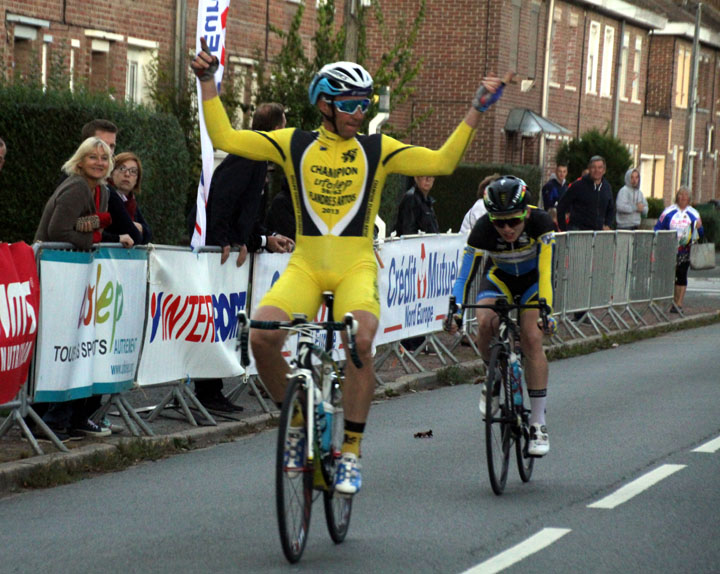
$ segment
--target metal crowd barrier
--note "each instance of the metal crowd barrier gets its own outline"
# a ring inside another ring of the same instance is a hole
[[[612,325],[619,329],[630,329],[646,322],[642,316],[650,310],[659,321],[670,321],[659,303],[672,301],[674,289],[674,274],[677,245],[675,232],[635,231],[637,232],[609,231],[605,232],[573,232],[557,234],[553,267],[554,311],[559,323],[571,338],[587,336],[580,327],[582,323],[588,323],[596,333],[609,332]],[[22,420],[29,415],[44,431],[52,433],[32,409],[33,379],[31,375],[30,386],[24,384],[17,398],[4,406],[13,410],[0,427],[0,437],[14,424],[18,424],[37,453],[42,451]],[[135,424],[147,435],[153,434],[125,399],[125,392],[110,396],[111,400],[104,405],[105,413],[110,406],[116,406],[132,433],[138,435]],[[427,333],[428,343],[455,361],[452,352],[463,338],[467,340],[475,353],[480,354],[473,339],[477,328],[471,314],[465,318],[465,329],[448,351],[442,344],[432,344],[437,340],[431,332]],[[420,370],[425,370],[410,353],[398,352],[399,342],[393,342],[375,365],[380,368],[385,359],[394,351],[408,371],[403,359],[407,357]],[[75,250],[71,244],[55,243],[44,243],[34,247],[37,255],[41,249]],[[471,297],[476,297],[482,273],[478,273],[471,289]],[[155,246],[165,249],[187,251],[186,247]],[[218,252],[219,248],[209,247],[202,251]],[[55,440],[58,449],[66,451],[63,444]],[[154,246],[138,246],[133,249],[153,249]],[[120,244],[101,244],[100,247],[116,247]],[[423,235],[424,241],[432,241],[432,235]],[[259,389],[252,384],[256,396],[260,397]],[[248,301],[252,285],[251,281],[248,290]],[[212,417],[208,413],[206,418],[212,423]],[[169,395],[168,400],[178,397]],[[559,335],[556,340],[562,342]]]

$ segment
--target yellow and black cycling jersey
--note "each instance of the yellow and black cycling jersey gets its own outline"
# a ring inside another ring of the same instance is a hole
[[[478,298],[489,294],[483,287],[508,295],[520,295],[523,299],[523,303],[538,297],[545,299],[550,308],[553,302],[552,279],[552,265],[555,227],[551,218],[546,212],[529,205],[523,230],[514,242],[506,242],[495,228],[486,214],[477,221],[471,232],[464,252],[462,265],[453,292],[458,302],[465,302],[474,278],[482,263],[484,252],[488,253],[488,260],[484,273],[485,282],[481,287]]]
[[[388,173],[399,173],[409,176],[452,174],[476,131],[462,121],[442,147],[436,150],[405,144],[384,134],[364,135],[344,139],[322,127],[312,131],[289,128],[268,132],[233,129],[218,97],[203,102],[204,116],[209,134],[214,146],[227,152],[254,160],[268,160],[282,166],[288,181],[294,205],[296,228],[296,246],[292,260],[295,265],[316,274],[328,272],[342,277],[361,261],[374,263],[373,246],[374,222],[379,209],[381,193]]]

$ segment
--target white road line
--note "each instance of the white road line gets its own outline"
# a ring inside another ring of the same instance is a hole
[[[687,465],[669,464],[665,464],[620,488],[612,494],[605,497],[594,503],[588,505],[588,508],[597,508],[612,509],[634,497],[663,479],[684,468]]]
[[[489,559],[465,571],[463,574],[493,574],[501,571],[524,559],[532,554],[541,550],[553,543],[571,531],[570,529],[558,528],[544,528],[544,529],[520,543]]]
[[[720,450],[720,437],[712,440],[692,450],[692,452],[713,453]]]

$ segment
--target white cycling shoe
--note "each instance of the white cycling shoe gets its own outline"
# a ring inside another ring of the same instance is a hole
[[[535,423],[531,425],[529,430],[528,453],[529,455],[535,457],[541,457],[545,455],[549,452],[549,440],[546,426]]]

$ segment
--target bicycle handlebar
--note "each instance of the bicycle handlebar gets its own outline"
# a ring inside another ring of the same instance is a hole
[[[241,355],[241,366],[246,367],[250,364],[249,349],[249,329],[272,330],[282,329],[299,333],[304,330],[324,330],[330,333],[334,331],[345,331],[348,338],[348,353],[354,365],[358,368],[362,368],[363,364],[358,355],[355,342],[355,336],[358,331],[358,322],[350,312],[346,314],[343,322],[328,321],[324,322],[311,322],[303,315],[297,315],[290,321],[267,321],[249,320],[245,311],[240,311],[237,316],[238,326],[238,345]]]
[[[509,312],[515,309],[539,309],[543,325],[543,330],[547,331],[549,326],[548,323],[548,316],[549,308],[545,298],[541,298],[535,303],[528,304],[512,303],[508,302],[507,298],[499,295],[492,304],[465,304],[463,308],[485,308],[490,309],[502,316],[507,316]],[[448,318],[455,316],[458,310],[455,296],[451,294],[449,304]],[[462,317],[457,321],[459,328],[462,323]]]

